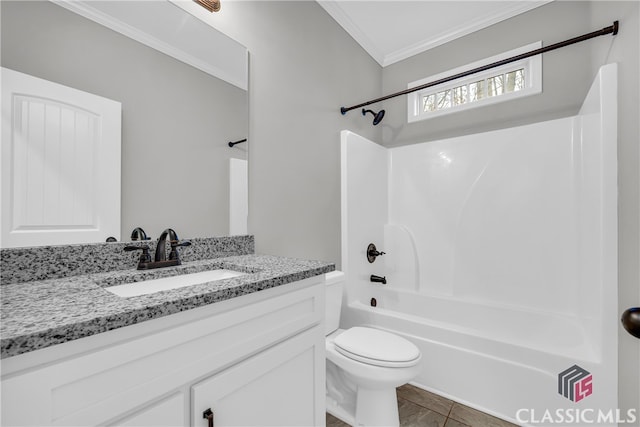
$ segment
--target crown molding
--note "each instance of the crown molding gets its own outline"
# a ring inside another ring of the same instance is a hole
[[[519,2],[494,13],[488,14],[463,25],[453,28],[449,31],[438,34],[434,37],[424,40],[402,49],[393,52],[384,56],[382,63],[383,67],[400,61],[415,55],[478,31],[500,22],[508,19],[551,2],[552,0],[541,0],[539,1],[525,1]]]
[[[384,56],[375,45],[344,11],[339,5],[340,0],[317,0],[317,2],[362,48],[377,62],[382,66],[384,62]]]
[[[498,11],[481,16],[474,20],[463,25],[458,26],[398,50],[385,54],[378,49],[375,44],[345,12],[340,6],[340,2],[345,0],[316,0],[338,24],[367,51],[369,55],[383,67],[387,66],[441,45],[485,28],[553,1],[554,0],[523,1],[507,4]]]

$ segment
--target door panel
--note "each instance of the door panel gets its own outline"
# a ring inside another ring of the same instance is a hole
[[[2,183],[0,188],[2,204],[0,247],[54,245],[105,241],[108,236],[120,238],[120,163],[121,141],[121,106],[118,102],[11,70],[2,67]]]

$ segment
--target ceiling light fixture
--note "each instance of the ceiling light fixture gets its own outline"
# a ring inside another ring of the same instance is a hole
[[[193,0],[211,12],[217,12],[220,10],[221,6],[220,0]]]

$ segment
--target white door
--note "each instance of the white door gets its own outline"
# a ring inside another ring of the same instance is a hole
[[[121,142],[121,103],[5,68],[1,68],[2,108],[2,134],[0,196],[2,204],[0,219],[0,248],[95,242],[103,242],[110,236],[120,239],[120,164]]]

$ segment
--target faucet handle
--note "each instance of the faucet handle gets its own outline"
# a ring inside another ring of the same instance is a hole
[[[375,245],[376,244],[370,243],[367,248],[366,255],[367,255],[367,259],[369,263],[373,263],[375,261],[376,257],[381,256],[385,254],[385,252],[379,251],[377,249]]]
[[[177,240],[173,240],[169,242],[171,246],[171,251],[169,255],[169,260],[179,260],[179,255],[177,249],[179,247],[184,247],[191,246],[192,243],[189,241],[180,242]]]
[[[151,258],[149,252],[149,246],[147,245],[143,245],[141,246],[125,246],[124,251],[129,252],[137,250],[141,250],[142,252],[139,259],[139,263],[146,263],[151,262]]]
[[[179,247],[184,247],[191,246],[192,243],[190,241],[186,241],[180,242],[177,240],[170,241],[170,243],[172,248]]]

